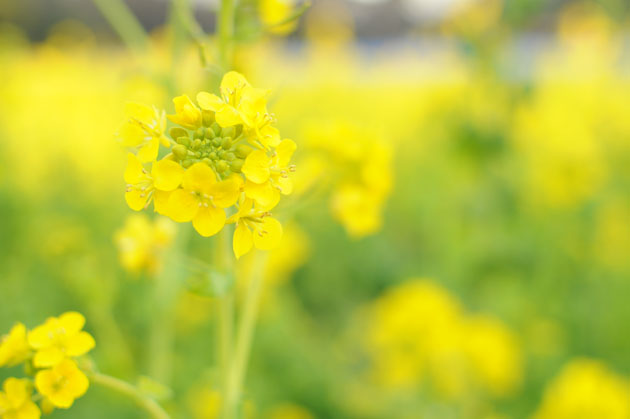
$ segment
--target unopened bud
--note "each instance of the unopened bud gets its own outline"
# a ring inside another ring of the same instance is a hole
[[[231,161],[235,160],[236,157],[234,153],[230,152],[228,152],[225,154],[225,158],[227,161]]]
[[[226,150],[231,148],[232,144],[232,138],[230,137],[224,137],[221,143],[222,148]]]
[[[185,159],[187,160],[183,160],[182,163],[181,163],[184,168],[188,168],[193,165],[193,161],[190,159]]]
[[[228,127],[222,128],[221,135],[223,137],[231,137],[233,138],[236,132],[236,130],[234,126],[232,126]]]
[[[228,170],[229,166],[228,163],[223,160],[221,160],[216,164],[216,168],[217,172],[222,173],[223,173]]]
[[[215,122],[214,112],[210,111],[203,110],[202,113],[202,117],[203,125],[207,127],[208,127],[214,122]]]
[[[230,167],[233,172],[235,172],[240,173],[244,164],[244,160],[240,159],[236,159],[232,161],[231,160]]]
[[[209,166],[212,166],[212,161],[208,158],[207,157],[202,159],[202,162]]]
[[[218,158],[217,153],[215,152],[211,152],[208,157],[212,160],[217,160]]]
[[[195,150],[199,149],[201,145],[202,144],[200,139],[198,138],[192,142],[191,148]]]
[[[221,132],[221,128],[215,121],[211,126],[211,128],[213,131],[215,135],[215,136],[219,136]]]
[[[176,142],[185,146],[189,146],[190,144],[190,138],[187,136],[181,136],[177,138]]]
[[[210,127],[209,127],[205,129],[205,138],[209,139],[213,139],[216,136],[214,130]]]
[[[185,159],[187,155],[187,149],[184,145],[180,144],[177,144],[172,148],[172,152],[175,157],[179,160]]]
[[[205,133],[205,132],[204,128],[201,128],[201,127],[197,129],[194,134],[194,138],[199,139],[203,138]]]
[[[180,137],[188,137],[188,134],[186,130],[182,128],[178,127],[174,127],[169,130],[169,132],[170,136],[174,139],[178,139]]]
[[[246,158],[253,150],[253,148],[247,145],[241,144],[236,147],[236,155],[241,158]]]

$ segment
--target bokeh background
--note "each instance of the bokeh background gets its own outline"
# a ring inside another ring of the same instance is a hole
[[[288,222],[281,248],[272,252],[245,391],[248,417],[276,419],[342,418],[521,419],[630,419],[630,115],[630,4],[622,0],[581,1],[505,0],[314,0],[308,10],[298,1],[242,0],[239,4],[237,67],[254,85],[273,89],[271,104],[282,134],[298,142],[295,198],[278,213]],[[173,111],[172,96],[215,88],[220,77],[213,65],[213,33],[216,1],[193,1],[190,10],[198,24],[195,41],[171,2],[131,0],[127,3],[149,36],[145,42],[123,42],[93,2],[85,0],[2,0],[0,4],[0,332],[5,333],[16,320],[32,326],[67,310],[81,310],[98,345],[91,355],[103,371],[132,381],[150,373],[151,329],[173,321],[174,360],[164,368],[164,402],[178,418],[215,418],[220,399],[215,368],[216,298],[222,287],[183,265],[175,272],[182,289],[173,295],[174,309],[156,316],[151,259],[169,252],[173,233],[191,256],[210,261],[216,243],[194,235],[191,228],[133,216],[123,200],[125,152],[114,136],[124,117],[124,103],[132,99]],[[139,418],[133,404],[95,386],[68,411],[55,411],[50,417]],[[200,61],[199,39],[203,39],[206,62]],[[245,258],[238,271],[247,271],[251,261]],[[1,369],[0,379],[15,372]],[[154,230],[161,239],[147,240]]]

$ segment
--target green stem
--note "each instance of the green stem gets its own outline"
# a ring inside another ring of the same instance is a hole
[[[234,288],[232,284],[230,289],[222,296],[218,299],[219,309],[219,322],[218,339],[220,360],[221,380],[221,385],[223,389],[223,394],[227,394],[228,378],[231,362],[231,358],[233,350],[234,307]],[[234,266],[231,256],[230,244],[231,240],[230,230],[227,225],[220,233],[217,242],[218,247],[215,256],[217,260],[217,266],[220,266],[224,273],[233,272]]]
[[[91,373],[89,376],[91,382],[102,386],[108,388],[128,397],[135,402],[138,406],[142,408],[154,419],[170,419],[169,414],[154,400],[140,392],[135,386],[114,377],[99,373]]]
[[[267,254],[263,252],[256,252],[247,292],[243,306],[243,311],[238,325],[235,349],[234,355],[228,377],[225,397],[226,415],[226,419],[236,419],[246,370],[253,339],[260,300]]]
[[[233,68],[233,49],[234,27],[235,13],[234,0],[221,0],[220,8],[217,17],[217,29],[219,45],[219,62],[223,70],[227,71]]]
[[[124,43],[131,49],[138,53],[142,53],[146,48],[148,41],[147,34],[132,12],[122,0],[93,0],[93,2],[112,27],[118,34]]]

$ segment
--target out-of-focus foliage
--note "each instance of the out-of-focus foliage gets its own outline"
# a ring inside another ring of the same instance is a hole
[[[304,18],[300,42],[279,38],[295,28],[284,27],[270,38],[238,45],[238,69],[255,85],[274,89],[268,105],[277,116],[279,130],[297,143],[294,193],[279,205],[278,214],[287,227],[281,243],[264,268],[265,290],[245,391],[246,417],[277,419],[338,418],[562,418],[615,419],[629,416],[630,336],[625,328],[630,321],[630,74],[624,1],[548,4],[544,1],[470,2],[445,19],[439,30],[445,41],[422,46],[412,40],[367,43],[355,37],[350,11],[340,2],[317,2]],[[29,43],[20,27],[2,24],[0,37],[0,332],[7,333],[18,320],[31,329],[53,314],[75,309],[85,314],[97,344],[91,353],[101,370],[131,380],[151,373],[155,314],[155,294],[160,275],[173,275],[184,290],[161,294],[177,303],[172,314],[175,356],[164,374],[173,393],[164,390],[163,403],[176,417],[215,418],[221,402],[215,359],[216,298],[233,280],[240,291],[256,262],[249,254],[238,261],[235,277],[203,276],[189,260],[161,270],[159,255],[178,255],[182,246],[211,265],[222,242],[201,240],[188,225],[162,225],[157,217],[130,218],[122,191],[125,153],[112,136],[123,119],[123,103],[130,101],[154,104],[173,113],[168,97],[212,90],[213,68],[200,66],[196,47],[179,49],[172,59],[169,30],[156,30],[143,57],[102,42],[83,25],[67,22],[57,26],[43,43]],[[93,385],[68,411],[53,413],[54,417],[135,418],[135,406]],[[270,24],[288,13],[279,0],[261,3],[261,21]],[[536,19],[546,18],[553,32],[535,34],[529,30]],[[2,368],[0,380],[17,375],[18,368]]]

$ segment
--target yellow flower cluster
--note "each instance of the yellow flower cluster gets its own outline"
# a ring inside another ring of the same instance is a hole
[[[29,332],[22,323],[15,324],[8,334],[0,339],[0,367],[10,367],[24,363],[32,378],[8,378],[3,385],[3,391],[0,391],[0,418],[37,419],[41,414],[40,408],[33,401],[37,399],[41,399],[41,407],[44,412],[50,412],[54,408],[70,408],[74,401],[85,393],[89,386],[88,378],[79,368],[74,358],[84,355],[96,345],[90,334],[82,330],[86,319],[78,312],[67,312],[58,317],[52,317]],[[40,395],[33,397],[34,387]]]
[[[371,130],[361,128],[352,124],[338,121],[330,124],[314,124],[305,128],[305,135],[308,147],[314,152],[306,166],[316,172],[327,168],[325,172],[334,174],[334,185],[330,204],[333,215],[344,227],[349,235],[357,238],[375,233],[381,228],[383,206],[390,193],[393,180],[392,160],[393,154],[391,145],[384,142]],[[305,176],[314,177],[305,172]]]
[[[565,419],[588,418],[622,419],[630,417],[630,381],[614,373],[604,364],[598,361],[587,359],[575,359],[567,364],[556,378],[550,383],[545,392],[542,403],[533,419]]]
[[[191,222],[197,232],[204,237],[212,236],[231,223],[236,225],[233,240],[233,249],[237,258],[255,248],[266,250],[275,247],[282,236],[282,226],[269,212],[280,202],[280,196],[291,194],[293,187],[289,174],[296,169],[289,163],[296,147],[295,141],[281,138],[278,130],[273,126],[274,118],[267,110],[267,90],[252,87],[242,75],[232,71],[224,75],[220,88],[220,96],[200,91],[195,104],[186,94],[173,99],[176,113],[167,117],[179,126],[169,129],[170,139],[165,136],[166,115],[154,108],[139,104],[127,105],[128,118],[119,131],[121,142],[135,152],[129,154],[124,178],[127,185],[126,200],[131,209],[139,211],[153,202],[155,211],[179,222]],[[172,147],[170,153],[158,161],[159,143]]]
[[[471,315],[464,313],[458,301],[439,285],[424,279],[412,279],[399,285],[378,299],[369,310],[369,327],[366,344],[374,364],[374,376],[383,386],[391,388],[412,388],[423,383],[427,384],[446,397],[457,399],[478,389],[492,396],[505,396],[517,389],[522,379],[522,356],[516,336],[497,319],[484,315]]]
[[[170,220],[164,217],[157,218],[154,222],[150,222],[148,218],[139,214],[134,214],[128,217],[123,228],[116,233],[114,238],[118,248],[120,261],[124,268],[132,272],[138,272],[144,270],[151,274],[155,274],[160,270],[161,254],[172,244],[175,234],[175,224]]]

